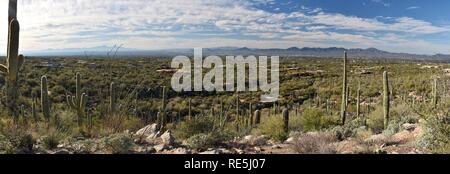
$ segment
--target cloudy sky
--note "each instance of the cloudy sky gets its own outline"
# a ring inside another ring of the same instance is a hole
[[[21,51],[67,48],[83,48],[99,46],[121,44],[128,48],[153,49],[207,47],[216,47],[227,46],[261,48],[315,47],[327,47],[366,48],[373,47],[389,51],[428,54],[442,53],[450,54],[450,1],[445,0],[319,0],[18,0],[18,16],[21,26]],[[0,5],[0,32],[0,54],[6,53],[7,21],[7,0],[1,0]]]

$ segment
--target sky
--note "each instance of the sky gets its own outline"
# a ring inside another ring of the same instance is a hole
[[[21,26],[20,41],[20,51],[72,48],[86,48],[100,46],[110,46],[123,44],[124,47],[147,50],[204,47],[203,48],[230,46],[235,47],[266,48],[315,47],[375,48],[393,52],[398,52],[422,54],[450,54],[450,1],[446,0],[94,0],[18,0],[18,17]],[[0,0],[0,54],[6,53],[7,33],[7,18],[8,0]]]

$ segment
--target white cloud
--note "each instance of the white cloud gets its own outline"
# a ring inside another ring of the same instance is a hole
[[[328,13],[319,8],[313,9],[302,6],[302,11],[288,13],[284,12],[272,13],[255,8],[254,5],[274,4],[274,0],[254,0],[250,1],[240,0],[120,0],[19,0],[19,9],[18,17],[21,24],[21,49],[32,50],[38,49],[57,48],[86,47],[104,45],[112,45],[122,43],[127,47],[146,49],[153,49],[179,47],[218,46],[273,47],[310,46],[378,47],[394,46],[389,38],[395,37],[399,40],[413,44],[398,44],[411,46],[410,50],[422,50],[422,48],[432,48],[425,53],[435,52],[438,47],[443,53],[446,47],[408,37],[411,36],[450,32],[449,26],[437,26],[428,22],[408,17],[392,18],[364,18],[333,13]],[[0,52],[6,49],[6,27],[0,27]],[[6,23],[7,1],[0,1],[0,21]],[[343,45],[332,45],[338,43]]]
[[[420,7],[416,6],[409,6],[411,7],[407,7],[406,10],[411,10],[420,9]]]
[[[372,0],[372,2],[380,4],[386,7],[390,7],[390,3],[388,3],[383,0]]]

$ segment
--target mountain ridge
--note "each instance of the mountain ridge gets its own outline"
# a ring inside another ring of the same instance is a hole
[[[423,54],[400,53],[396,53],[385,51],[375,48],[354,48],[348,49],[340,47],[329,47],[325,48],[315,47],[290,47],[285,49],[281,48],[268,48],[262,49],[258,48],[238,47],[215,47],[211,48],[203,48],[203,55],[242,55],[246,56],[250,55],[281,56],[294,56],[317,57],[324,57],[333,58],[342,57],[344,51],[348,51],[349,57],[358,58],[382,58],[405,59],[427,59],[450,60],[450,55],[444,54],[427,55]],[[51,49],[32,51],[25,51],[24,54],[30,56],[108,56],[106,55],[112,56],[115,52],[116,47],[102,46],[96,46],[98,47],[80,48]],[[189,56],[193,55],[193,49],[170,49],[148,50],[137,49],[121,47],[117,51],[117,56],[173,56],[184,55]]]

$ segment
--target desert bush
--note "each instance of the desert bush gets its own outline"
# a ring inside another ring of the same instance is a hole
[[[288,136],[286,132],[285,133],[283,127],[284,121],[283,123],[283,118],[278,116],[271,116],[262,121],[258,128],[262,134],[267,135],[271,138],[278,141],[282,141],[286,140]]]
[[[442,153],[449,154],[450,152],[450,121],[449,123],[450,117],[441,118],[435,117],[431,117],[427,119],[426,123],[424,123],[422,132],[423,131],[421,136],[416,140],[416,145],[424,150],[426,150],[432,153]]]
[[[377,134],[382,132],[384,129],[384,123],[383,108],[380,106],[375,107],[375,110],[370,113],[369,113],[368,117],[366,121],[368,128],[373,131],[371,132],[377,133]]]
[[[410,108],[405,105],[398,105],[394,107],[393,108],[391,114],[391,118],[388,125],[387,129],[383,131],[383,135],[384,134],[389,136],[399,132],[403,129],[402,126],[403,124],[408,123],[413,124],[418,122],[418,115],[412,112],[411,112]]]
[[[293,149],[296,153],[303,154],[332,154],[336,153],[336,151],[333,147],[332,143],[336,142],[337,141],[334,136],[324,133],[306,133],[308,134],[303,134],[298,137],[297,141],[295,141],[293,145]]]
[[[4,138],[4,142],[6,150],[10,152],[14,151],[14,153],[28,153],[32,152],[35,141],[34,137],[31,135],[30,131],[23,127],[17,126],[10,124],[5,124],[0,131],[3,134]]]
[[[55,149],[59,145],[60,141],[64,139],[65,136],[57,130],[53,128],[51,128],[48,133],[47,135],[42,137],[42,142],[44,147],[51,150],[51,149]]]
[[[174,132],[174,136],[181,139],[186,139],[197,134],[205,133],[209,133],[213,130],[214,124],[213,120],[208,117],[204,116],[206,117],[197,117],[193,119],[182,122],[178,125],[177,126]]]
[[[335,120],[330,116],[325,115],[325,112],[321,109],[313,108],[309,108],[304,110],[302,114],[301,113],[300,122],[301,126],[304,131],[312,131],[324,129],[336,124]]]
[[[356,120],[349,121],[344,125],[343,126],[341,125],[335,127],[327,130],[326,132],[330,132],[337,140],[341,141],[346,139],[350,137],[354,137],[358,130],[360,130],[360,122],[358,119],[354,119]]]
[[[187,145],[191,148],[193,149],[202,150],[218,145],[224,141],[225,140],[223,136],[222,135],[224,134],[216,133],[201,133],[192,136],[186,140]]]
[[[129,135],[125,134],[117,133],[119,134],[113,134],[109,136],[102,139],[101,142],[106,149],[112,153],[117,154],[123,154],[129,152],[129,150],[133,147],[134,143],[132,139]]]
[[[14,146],[11,143],[8,138],[9,137],[3,136],[5,135],[0,134],[0,154],[14,154],[16,150]]]

